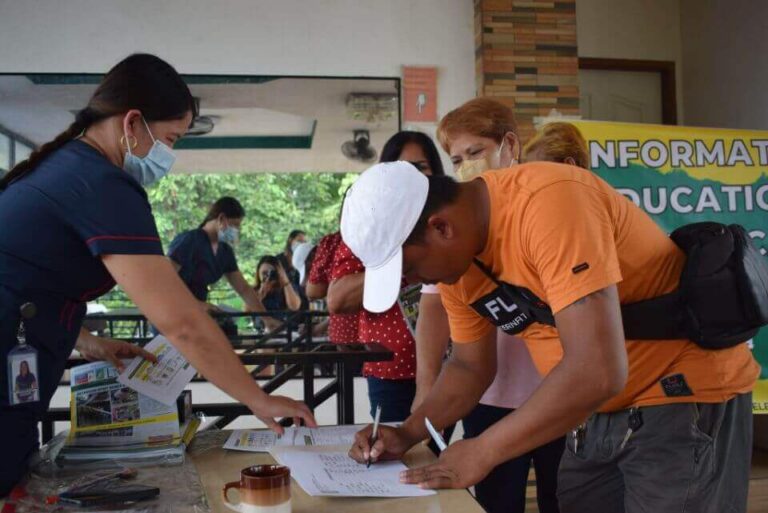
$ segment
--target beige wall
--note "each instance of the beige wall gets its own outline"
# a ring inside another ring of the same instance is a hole
[[[629,59],[674,61],[676,65],[678,124],[684,124],[682,56],[680,28],[680,5],[678,0],[576,0],[578,57],[618,58]]]
[[[703,126],[761,129],[768,129],[768,2],[761,0],[681,0],[681,17],[684,91],[687,124]]]

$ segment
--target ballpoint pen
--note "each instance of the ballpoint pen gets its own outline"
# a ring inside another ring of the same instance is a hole
[[[444,451],[447,447],[447,445],[443,438],[440,434],[434,427],[429,419],[426,416],[424,420],[425,421],[425,425],[432,438],[440,451]]]
[[[377,440],[378,434],[378,430],[381,414],[382,409],[380,403],[376,409],[371,440],[370,439],[370,444],[371,450]],[[372,462],[371,457],[369,451],[369,456],[366,462],[366,468],[369,468]]]

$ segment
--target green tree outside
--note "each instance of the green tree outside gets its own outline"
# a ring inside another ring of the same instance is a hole
[[[235,250],[240,269],[248,281],[252,283],[258,259],[264,254],[274,255],[282,251],[289,232],[296,228],[306,232],[310,240],[316,242],[324,235],[337,230],[342,197],[346,189],[356,178],[357,174],[321,173],[293,173],[287,174],[259,173],[255,174],[213,174],[171,175],[149,188],[148,193],[159,232],[165,251],[176,234],[198,227],[204,218],[210,205],[222,196],[232,196],[239,200],[247,212],[241,229],[240,240]],[[239,307],[242,303],[224,279],[212,289],[211,300]],[[130,306],[130,302],[121,291],[116,289],[99,301],[110,308]]]

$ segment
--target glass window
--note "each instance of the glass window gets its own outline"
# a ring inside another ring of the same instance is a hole
[[[14,165],[17,163],[27,159],[32,152],[32,148],[18,141],[15,141],[14,154]]]
[[[0,133],[0,174],[1,174],[11,168],[10,155],[10,145],[11,141],[9,137],[4,134]]]

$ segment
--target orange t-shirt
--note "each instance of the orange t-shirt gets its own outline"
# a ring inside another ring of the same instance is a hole
[[[548,304],[554,314],[586,295],[616,283],[622,304],[660,296],[676,289],[685,259],[684,254],[650,217],[593,173],[576,167],[546,162],[536,162],[480,175],[488,187],[490,202],[490,224],[486,247],[477,257],[500,281],[528,289]],[[625,390],[601,406],[600,411],[614,411],[628,407],[683,402],[723,402],[736,394],[750,392],[760,371],[746,344],[722,350],[704,350],[688,340],[668,341],[627,341],[629,375]],[[473,265],[455,285],[440,285],[441,297],[449,316],[452,340],[456,343],[474,342],[496,328],[470,305],[497,289],[497,285]],[[545,375],[560,361],[562,350],[554,328],[533,323],[521,333],[540,372]]]

